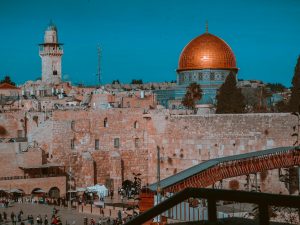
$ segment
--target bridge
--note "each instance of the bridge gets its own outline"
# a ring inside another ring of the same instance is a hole
[[[162,193],[177,193],[186,190],[191,190],[191,188],[205,188],[225,179],[244,175],[255,174],[265,171],[282,168],[290,168],[300,166],[300,149],[298,145],[297,147],[281,147],[260,151],[237,155],[213,159],[206,161],[176,174],[160,181],[159,183],[155,183],[149,186],[149,189],[154,192],[148,196],[143,197],[143,193],[141,196],[140,211],[144,212],[153,207],[154,201],[153,196],[157,190]],[[187,203],[183,203],[183,198],[180,205],[185,211]],[[186,216],[180,217],[186,220]],[[177,194],[171,197],[176,198]],[[278,194],[272,197],[277,198]],[[208,207],[208,217],[210,213]],[[254,193],[254,199],[257,193]],[[238,202],[238,199],[233,200]],[[263,219],[264,222],[268,219]],[[253,201],[246,201],[251,203]],[[221,201],[224,198],[220,198]],[[170,210],[173,207],[169,207]],[[261,223],[266,225],[267,223]],[[190,219],[188,215],[188,220]]]
[[[164,192],[176,193],[186,188],[202,188],[207,187],[228,178],[251,174],[256,174],[256,173],[274,169],[295,167],[300,165],[300,146],[295,147],[281,147],[260,151],[237,155],[213,159],[207,161],[199,164],[160,181],[159,183],[155,183],[149,186],[150,190],[155,191],[158,189]]]

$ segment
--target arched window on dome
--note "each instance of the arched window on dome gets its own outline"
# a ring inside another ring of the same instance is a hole
[[[138,121],[135,121],[134,124],[134,129],[138,129],[139,126]]]
[[[104,124],[103,124],[106,129],[108,126],[108,119],[106,117],[104,120]]]

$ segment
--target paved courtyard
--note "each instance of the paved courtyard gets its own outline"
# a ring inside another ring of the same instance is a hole
[[[36,217],[41,214],[43,221],[45,217],[46,214],[48,218],[48,223],[51,224],[51,219],[53,206],[46,205],[42,204],[20,203],[14,203],[7,208],[0,208],[0,213],[3,215],[4,210],[7,214],[8,220],[10,221],[10,216],[12,212],[17,215],[20,211],[21,209],[24,213],[22,219],[27,219],[28,214],[29,215],[33,215],[34,219],[34,223],[36,224]],[[88,217],[88,223],[92,217],[97,222],[98,222],[100,217],[94,217],[88,214],[79,213],[74,209],[70,209],[56,206],[56,209],[58,209],[58,211],[57,215],[59,215],[61,219],[63,225],[67,224],[71,224],[73,225],[75,224],[82,225],[84,221],[84,217]],[[11,224],[11,222],[7,223],[7,224]],[[25,222],[26,225],[29,223]]]

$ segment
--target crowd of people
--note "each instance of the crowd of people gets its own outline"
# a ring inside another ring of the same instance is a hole
[[[50,222],[47,215],[41,216],[42,215],[38,215],[35,219],[32,214],[30,214],[26,217],[24,217],[24,214],[22,210],[21,210],[17,213],[16,213],[12,211],[10,215],[10,217],[5,211],[2,213],[0,213],[0,224],[7,224],[18,225],[16,224],[23,225],[35,225],[33,224],[40,225],[50,225],[48,224],[55,225],[62,225],[62,223],[59,215],[58,214],[58,210],[54,207],[52,211],[52,214]]]

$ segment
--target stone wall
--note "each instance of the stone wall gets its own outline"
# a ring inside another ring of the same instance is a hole
[[[267,149],[282,146],[291,146],[293,142],[291,135],[293,127],[296,123],[296,118],[288,114],[281,113],[273,114],[209,115],[171,115],[169,111],[150,110],[146,115],[143,109],[125,108],[127,109],[91,110],[78,110],[54,111],[45,121],[42,113],[27,113],[28,123],[28,136],[30,140],[38,142],[38,146],[48,153],[48,161],[62,163],[75,174],[75,183],[77,187],[83,187],[99,183],[106,184],[115,190],[120,187],[123,180],[133,179],[133,173],[141,173],[143,185],[155,182],[156,178],[157,152],[157,145],[160,149],[161,161],[161,179],[167,177],[209,159]],[[24,115],[18,114],[9,116],[1,114],[0,124],[6,124],[11,136],[15,135],[13,130],[23,128],[20,120]],[[95,146],[96,139],[99,143],[99,150]],[[273,186],[264,184],[265,190]],[[38,116],[38,122],[34,121],[34,116]],[[273,180],[267,176],[264,181]]]
[[[288,114],[254,114],[232,115],[188,115],[184,116],[172,115],[167,111],[152,110],[146,115],[142,109],[111,109],[107,110],[54,111],[47,128],[40,125],[41,132],[36,131],[32,138],[49,146],[50,160],[61,162],[70,167],[75,174],[76,183],[77,187],[92,185],[96,183],[103,183],[109,185],[116,190],[124,179],[133,179],[133,173],[141,173],[143,184],[155,182],[156,178],[157,152],[157,145],[161,150],[161,179],[169,176],[209,159],[267,149],[282,146],[290,146],[293,142],[291,135],[292,127],[296,123],[296,119]],[[95,149],[95,140],[99,140],[99,149]],[[116,138],[119,138],[119,146],[116,146]],[[48,136],[41,139],[41,133]]]
[[[0,116],[0,126],[1,126],[6,129],[6,134],[2,135],[0,133],[0,138],[14,138],[18,137],[18,131],[22,131],[22,136],[24,136],[24,113],[22,112],[16,112],[12,113],[1,113]]]
[[[229,115],[199,115],[175,116],[153,112],[151,121],[148,129],[151,133],[149,138],[151,143],[148,144],[149,152],[149,167],[156,164],[156,145],[161,146],[161,172],[162,178],[172,175],[187,168],[209,159],[245,153],[283,146],[291,146],[293,143],[292,132],[292,128],[296,123],[296,118],[288,114],[251,114]],[[156,170],[149,170],[149,181],[150,183],[155,181]]]

